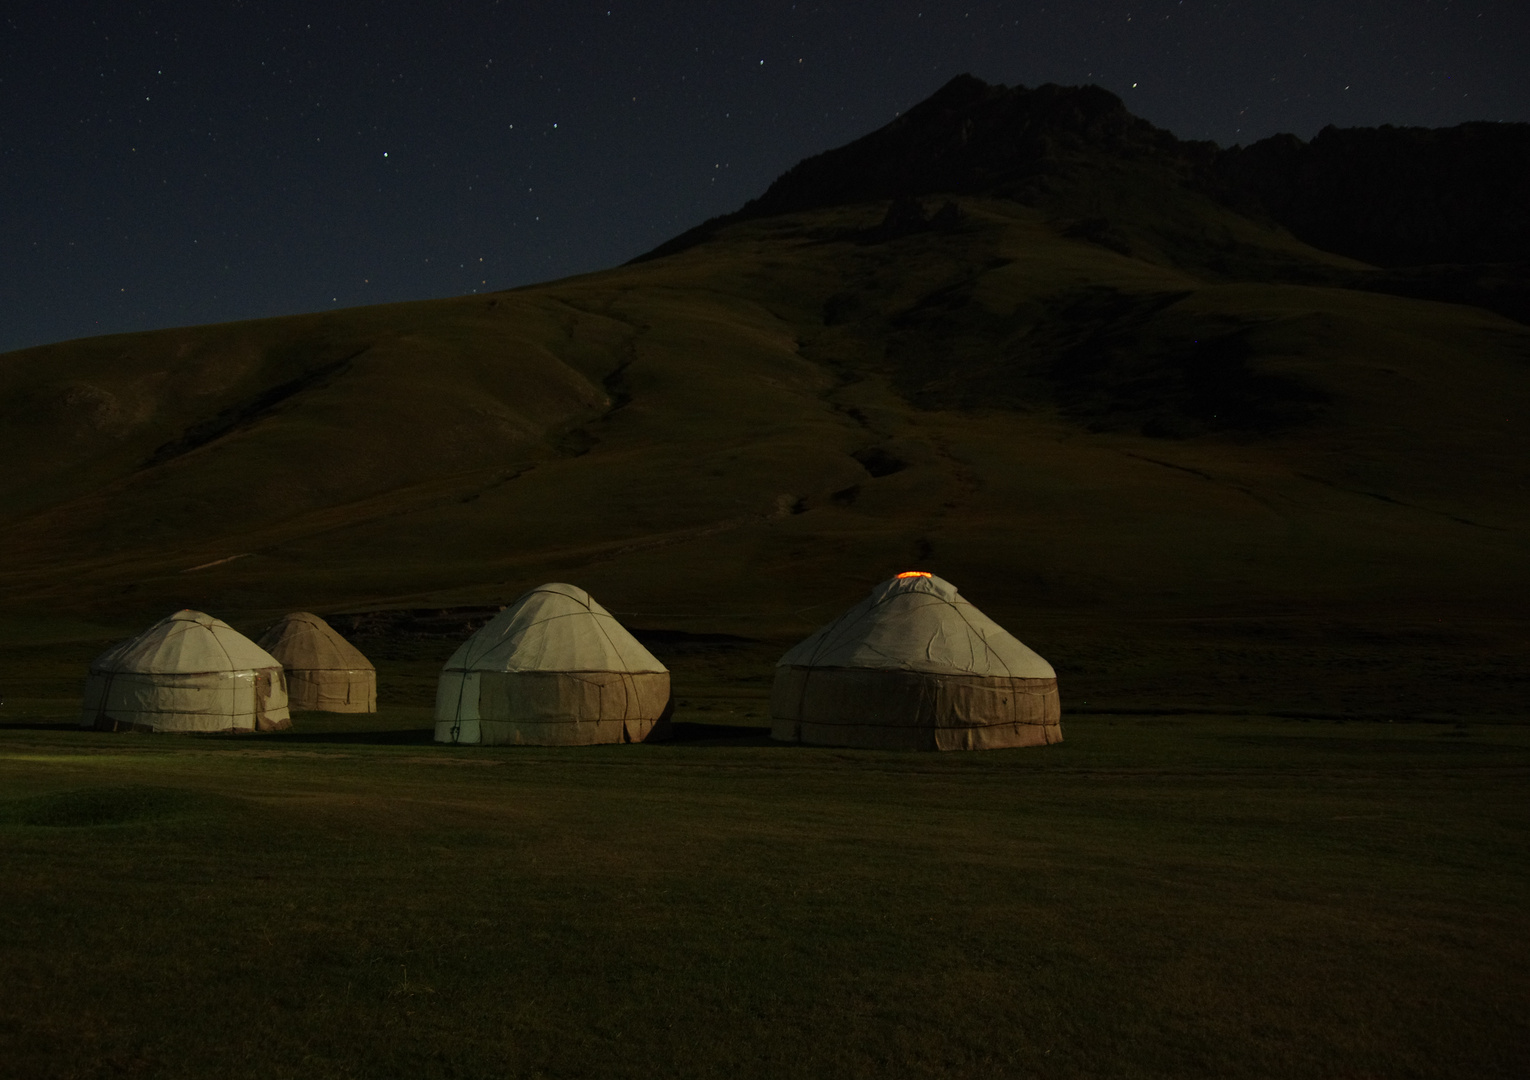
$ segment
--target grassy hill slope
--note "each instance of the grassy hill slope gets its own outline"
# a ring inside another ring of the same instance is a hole
[[[1529,500],[1530,327],[1482,308],[1395,296],[1374,268],[1309,247],[1202,194],[1158,158],[1058,155],[1032,200],[982,193],[857,203],[714,223],[666,257],[508,293],[66,343],[0,356],[0,611],[18,637],[38,614],[94,620],[116,634],[185,604],[255,627],[289,608],[334,612],[501,604],[545,579],[575,580],[636,626],[790,642],[892,572],[914,566],[935,570],[1057,664],[1077,705],[1518,714],[1524,688]]]

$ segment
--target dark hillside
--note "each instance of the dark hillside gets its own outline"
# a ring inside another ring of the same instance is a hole
[[[1448,129],[1396,128],[1323,129],[1310,143],[1285,134],[1219,153],[1215,171],[1228,201],[1268,215],[1314,246],[1385,266],[1443,263],[1522,262],[1530,255],[1530,124],[1469,123]]]
[[[1181,189],[1169,201],[1206,194],[1254,220],[1274,221],[1313,247],[1384,266],[1524,261],[1530,248],[1530,125],[1474,123],[1440,131],[1412,128],[1326,129],[1309,143],[1288,134],[1221,151],[1213,143],[1184,141],[1131,114],[1119,98],[1098,86],[1009,88],[962,75],[884,127],[854,142],[798,163],[739,211],[706,223],[656,249],[648,258],[672,253],[700,241],[726,223],[853,203],[946,194],[985,194],[1039,206],[1071,222],[1078,235],[1123,247],[1116,220],[1133,214],[1110,179],[1126,170],[1139,188],[1144,178]],[[1461,290],[1458,274],[1452,300],[1524,307],[1522,290]]]

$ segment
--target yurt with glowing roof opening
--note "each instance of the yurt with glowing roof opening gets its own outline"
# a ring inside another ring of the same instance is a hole
[[[906,572],[880,584],[864,600],[790,650],[778,662],[771,696],[772,736],[777,740],[834,746],[929,750],[989,749],[1042,745],[1062,741],[1057,676],[1051,665],[963,598],[951,584],[927,572]]]
[[[554,582],[529,591],[466,641],[447,662],[438,681],[435,738],[438,742],[480,744],[573,745],[642,742],[668,734],[670,672],[583,588]]]
[[[249,732],[281,730],[291,726],[283,668],[276,659],[224,622],[202,612],[187,609],[172,614],[138,636],[103,652],[88,668],[81,727],[103,730],[183,733],[202,732]]]
[[[371,713],[376,711],[376,674],[374,666],[362,653],[319,616],[308,612],[295,612],[284,616],[260,638],[258,644],[282,664],[286,675],[290,709],[344,713]]]

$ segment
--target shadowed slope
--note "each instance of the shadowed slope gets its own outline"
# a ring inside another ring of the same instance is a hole
[[[1271,137],[1246,148],[1234,148],[1219,155],[1215,172],[1228,199],[1263,210],[1308,243],[1385,265],[1495,261],[1522,263],[1530,249],[1530,208],[1524,195],[1530,176],[1530,124],[1467,123],[1448,129],[1396,128],[1324,129],[1309,143],[1288,135]]]

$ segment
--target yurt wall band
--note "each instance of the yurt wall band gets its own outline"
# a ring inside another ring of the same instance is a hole
[[[371,713],[376,711],[376,674],[374,666],[362,653],[317,615],[306,612],[296,612],[285,616],[261,637],[259,644],[282,664],[286,674],[290,707],[295,709],[347,713]]]
[[[554,582],[528,592],[465,642],[447,662],[438,681],[435,739],[440,742],[494,744],[579,745],[644,741],[666,735],[671,686],[668,670],[583,589]]]
[[[85,687],[81,726],[95,729],[177,733],[274,731],[291,727],[282,666],[264,650],[220,620],[189,609],[171,615],[139,635],[104,652],[91,663]]]
[[[958,750],[1040,745],[1062,741],[1056,673],[1049,664],[961,597],[952,585],[928,573],[911,572],[878,585],[868,598],[790,650],[778,663],[771,696],[772,737],[782,741],[892,749]]]

